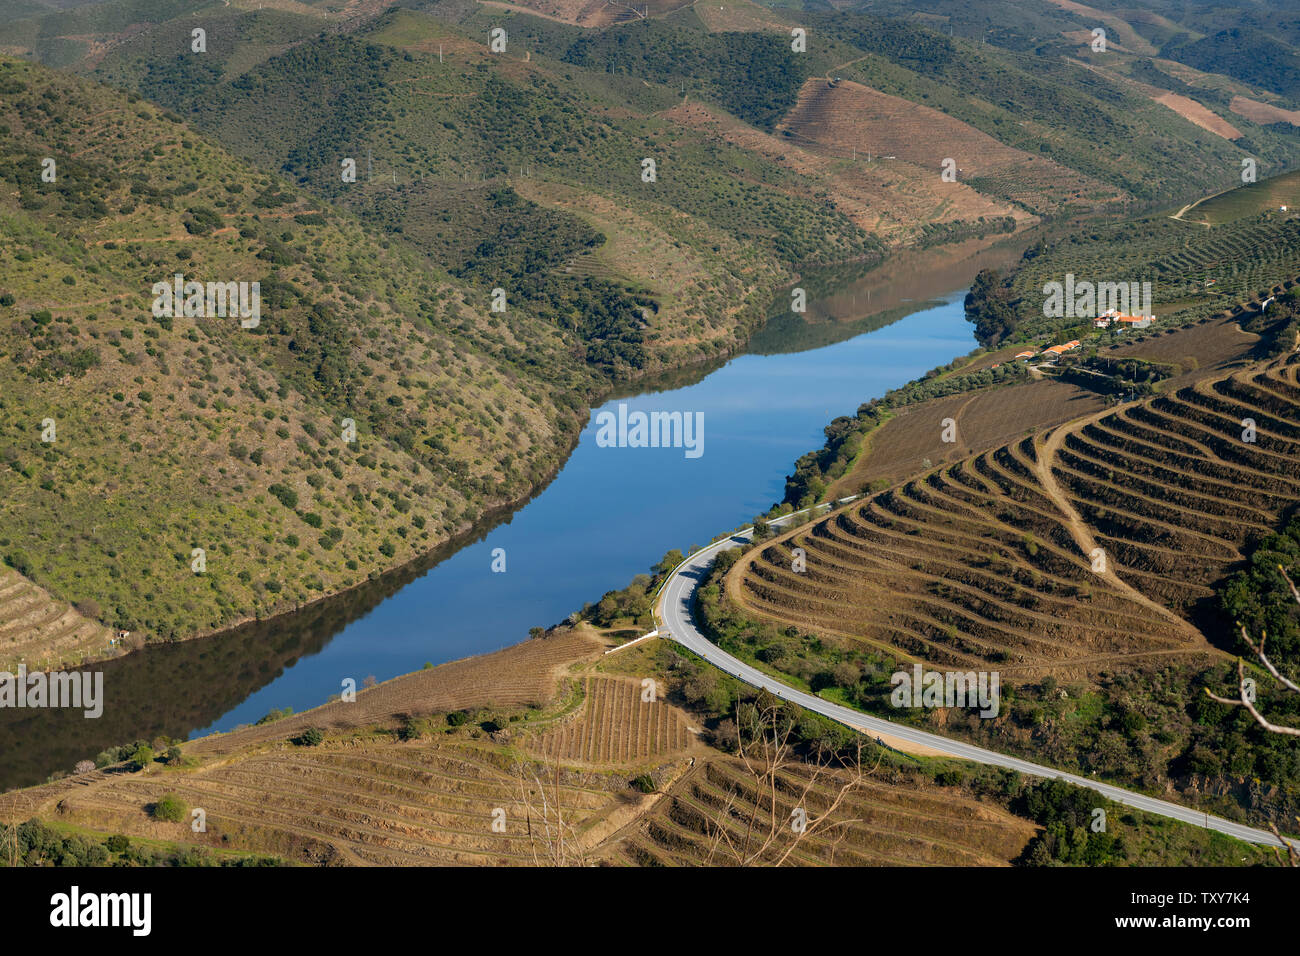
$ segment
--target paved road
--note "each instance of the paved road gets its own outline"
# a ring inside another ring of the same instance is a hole
[[[661,591],[657,609],[662,625],[658,629],[660,637],[669,637],[740,680],[869,735],[886,735],[898,740],[918,744],[945,755],[1011,769],[1033,776],[1062,779],[1099,792],[1114,802],[1195,825],[1210,828],[1248,842],[1278,846],[1283,845],[1272,833],[1209,815],[1199,811],[982,748],[853,710],[788,686],[727,653],[711,643],[695,623],[693,615],[694,592],[719,552],[747,543],[753,531],[748,528],[691,555],[678,567]],[[800,515],[789,515],[771,522],[774,527],[788,524]]]

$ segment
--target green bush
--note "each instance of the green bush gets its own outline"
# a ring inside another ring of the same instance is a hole
[[[188,808],[178,795],[169,793],[160,798],[152,807],[152,817],[157,820],[171,822],[180,822],[185,818]]]
[[[133,766],[133,770],[138,771],[142,770],[155,760],[155,756],[152,748],[144,744],[141,744],[134,749],[130,756]]]
[[[290,508],[295,508],[298,503],[298,495],[294,490],[280,483],[276,483],[271,485],[267,490],[280,501],[283,506]]]
[[[324,737],[323,733],[317,728],[308,728],[292,740],[296,746],[317,746],[323,741]]]

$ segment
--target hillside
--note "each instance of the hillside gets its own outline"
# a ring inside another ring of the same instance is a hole
[[[1186,797],[1248,816],[1285,822],[1296,803],[1297,777],[1284,740],[1262,733],[1248,718],[1225,729],[1224,760],[1208,762],[1203,737],[1227,715],[1192,690],[1220,686],[1227,676],[1224,652],[1236,646],[1219,615],[1219,586],[1292,513],[1300,479],[1296,355],[1288,348],[1281,358],[1259,362],[1232,361],[1175,379],[1157,397],[1118,405],[934,466],[748,551],[705,594],[705,613],[723,646],[868,710],[934,725],[992,746],[1103,774],[1157,791],[1175,785]],[[917,660],[931,667],[1000,672],[1009,709],[993,722],[946,710],[920,716],[888,708],[885,674]],[[910,412],[933,420],[937,461],[941,401]],[[1267,706],[1289,713],[1286,696],[1260,689]],[[1243,787],[1249,766],[1266,781],[1262,790]],[[1242,442],[1244,418],[1258,424],[1254,442]],[[795,569],[794,548],[806,553],[806,571]],[[988,393],[1014,402],[1015,386]]]
[[[299,605],[423,553],[498,505],[535,491],[574,439],[583,397],[609,379],[554,326],[519,311],[505,324],[472,289],[454,282],[411,247],[380,240],[351,219],[242,164],[153,105],[29,65],[3,60],[3,243],[6,262],[0,309],[4,530],[0,547],[8,564],[89,618],[132,633],[130,641],[186,636]],[[153,285],[177,273],[199,281],[260,281],[262,315],[255,328],[242,328],[239,317],[201,319],[152,315]],[[62,648],[65,661],[110,651],[96,640]],[[11,635],[2,663],[41,650]],[[46,155],[57,161],[56,183],[39,179]],[[196,548],[206,552],[202,574],[192,571]],[[344,419],[354,420],[356,437],[344,436]]]
[[[768,704],[656,642],[604,658],[605,641],[589,631],[568,629],[489,655],[401,677],[311,712],[292,716],[272,714],[258,725],[181,744],[164,740],[114,747],[98,756],[95,767],[0,797],[0,822],[18,827],[27,862],[107,861],[146,851],[208,864],[230,856],[311,865],[732,865],[743,862],[792,865],[943,865],[1148,864],[1205,860],[1227,865],[1272,862],[1263,849],[1114,807],[1110,832],[1071,842],[1064,839],[1099,799],[948,761],[919,761],[868,745],[861,764],[846,761],[855,748],[843,731],[796,711],[786,735],[735,735],[731,701],[769,721]],[[768,831],[768,819],[785,820],[798,807],[813,821],[799,838],[784,826]],[[40,837],[47,847],[74,838],[60,854],[25,848]],[[195,810],[203,812],[200,831],[189,826]],[[646,701],[647,680],[661,696]]]

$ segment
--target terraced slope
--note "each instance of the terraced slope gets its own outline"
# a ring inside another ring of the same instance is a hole
[[[871,157],[892,169],[902,165],[929,177],[940,187],[940,163],[950,156],[959,169],[956,186],[969,181],[982,192],[1003,197],[1041,214],[1081,199],[1110,201],[1119,198],[1118,191],[1057,163],[1005,145],[985,133],[942,112],[846,79],[832,86],[823,78],[812,78],[803,84],[797,103],[782,121],[779,130],[799,145],[840,157]]]
[[[1022,209],[986,196],[962,183],[943,183],[935,170],[911,163],[867,163],[867,152],[860,149],[862,162],[846,164],[837,152],[790,133],[784,138],[758,130],[698,101],[687,101],[662,114],[682,125],[712,133],[737,146],[755,152],[803,176],[828,182],[831,201],[844,215],[864,229],[895,242],[914,237],[929,225],[966,223],[1010,217],[1018,227],[1033,222],[1033,217]],[[808,82],[824,84],[823,79]]]
[[[206,810],[208,831],[199,842],[259,847],[294,861],[384,865],[531,864],[528,790],[533,784],[494,748],[459,740],[453,743],[378,743],[265,754],[192,774],[97,774],[59,801],[58,819],[66,823],[166,839],[185,839],[185,824],[150,822],[144,810],[166,793],[178,794],[187,806]],[[554,790],[566,819],[579,827],[612,802],[612,795],[602,787],[571,780],[568,773]],[[493,832],[493,811],[505,810],[505,832]]]
[[[1272,530],[1300,492],[1300,393],[1293,357],[1185,385],[1173,394],[1085,417],[1038,437],[1027,437],[940,467],[860,501],[746,554],[728,576],[728,591],[754,616],[866,642],[936,665],[999,670],[1006,676],[1083,678],[1123,659],[1214,651],[1188,620],[1198,601],[1211,597],[1210,585],[1241,559],[1250,536]],[[806,551],[807,571],[792,571],[795,547]],[[1241,440],[1246,417],[1256,422],[1256,441]]]
[[[625,824],[650,798],[627,789],[633,771],[671,780],[668,764],[685,762],[682,751],[692,744],[683,714],[664,700],[640,703],[640,681],[625,677],[591,676],[580,708],[565,723],[553,724],[571,706],[560,679],[591,660],[605,645],[583,629],[528,641],[496,653],[410,674],[358,694],[354,703],[335,702],[313,711],[184,744],[185,766],[152,765],[140,772],[124,764],[74,775],[0,796],[0,820],[40,818],[92,831],[214,847],[254,849],[294,862],[364,865],[523,865],[553,860],[545,834],[548,820],[554,835],[562,817],[565,837],[593,846]],[[206,813],[206,832],[194,834],[188,823],[153,820],[150,807],[167,793]],[[394,731],[410,716],[431,714],[417,739],[397,740]],[[327,734],[320,746],[295,746],[292,741],[308,727]],[[459,709],[473,720],[454,725],[439,715]]]
[[[108,629],[61,601],[13,570],[0,565],[0,671],[14,671],[21,662],[32,668],[41,667],[48,658],[52,662],[98,656],[104,652],[112,635]]]
[[[1005,865],[1017,857],[1037,830],[1032,823],[948,789],[920,790],[870,778],[852,794],[835,814],[845,825],[809,833],[785,862],[795,865],[968,865],[986,866]],[[608,850],[608,860],[625,865],[726,865],[736,861],[720,828],[725,826],[731,845],[743,848],[751,818],[756,817],[759,832],[767,828],[772,806],[766,793],[760,796],[740,759],[720,757],[701,765],[679,781],[648,815],[626,830]],[[775,813],[783,830],[812,772],[806,765],[796,765],[779,776]],[[817,779],[802,806],[813,820],[824,811],[844,782],[837,774]],[[775,862],[788,848],[790,840],[785,832],[760,859],[767,863]]]
[[[587,706],[577,718],[546,734],[539,740],[535,749],[547,757],[579,762],[630,765],[663,758],[689,748],[691,738],[684,714],[660,700],[649,702],[643,699],[642,683],[630,678],[593,675],[586,680]]]
[[[1211,585],[1229,564],[1242,560],[1248,538],[1274,530],[1281,513],[1300,499],[1300,427],[1296,423],[1300,390],[1296,383],[1296,363],[1239,371],[1222,378],[1203,380],[1139,406],[1130,406],[1061,435],[1052,465],[1052,474],[1106,549],[1124,569],[1124,577],[1152,599],[1183,610],[1212,595]],[[1255,421],[1255,442],[1243,441],[1245,418]]]

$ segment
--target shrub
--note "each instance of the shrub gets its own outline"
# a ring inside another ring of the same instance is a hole
[[[323,741],[324,737],[323,733],[317,728],[308,728],[291,741],[298,746],[317,746]]]
[[[121,834],[115,834],[108,837],[105,841],[104,846],[109,852],[121,854],[126,852],[130,846],[130,842],[129,838]]]
[[[273,709],[257,721],[256,725],[264,725],[291,715],[292,713],[292,708],[287,707],[280,709]]]
[[[152,808],[153,819],[170,822],[179,822],[184,819],[188,809],[177,794],[166,794],[155,803]]]
[[[298,500],[298,495],[294,490],[280,483],[276,483],[271,485],[267,490],[282,503],[285,507],[292,508],[296,507]]]

